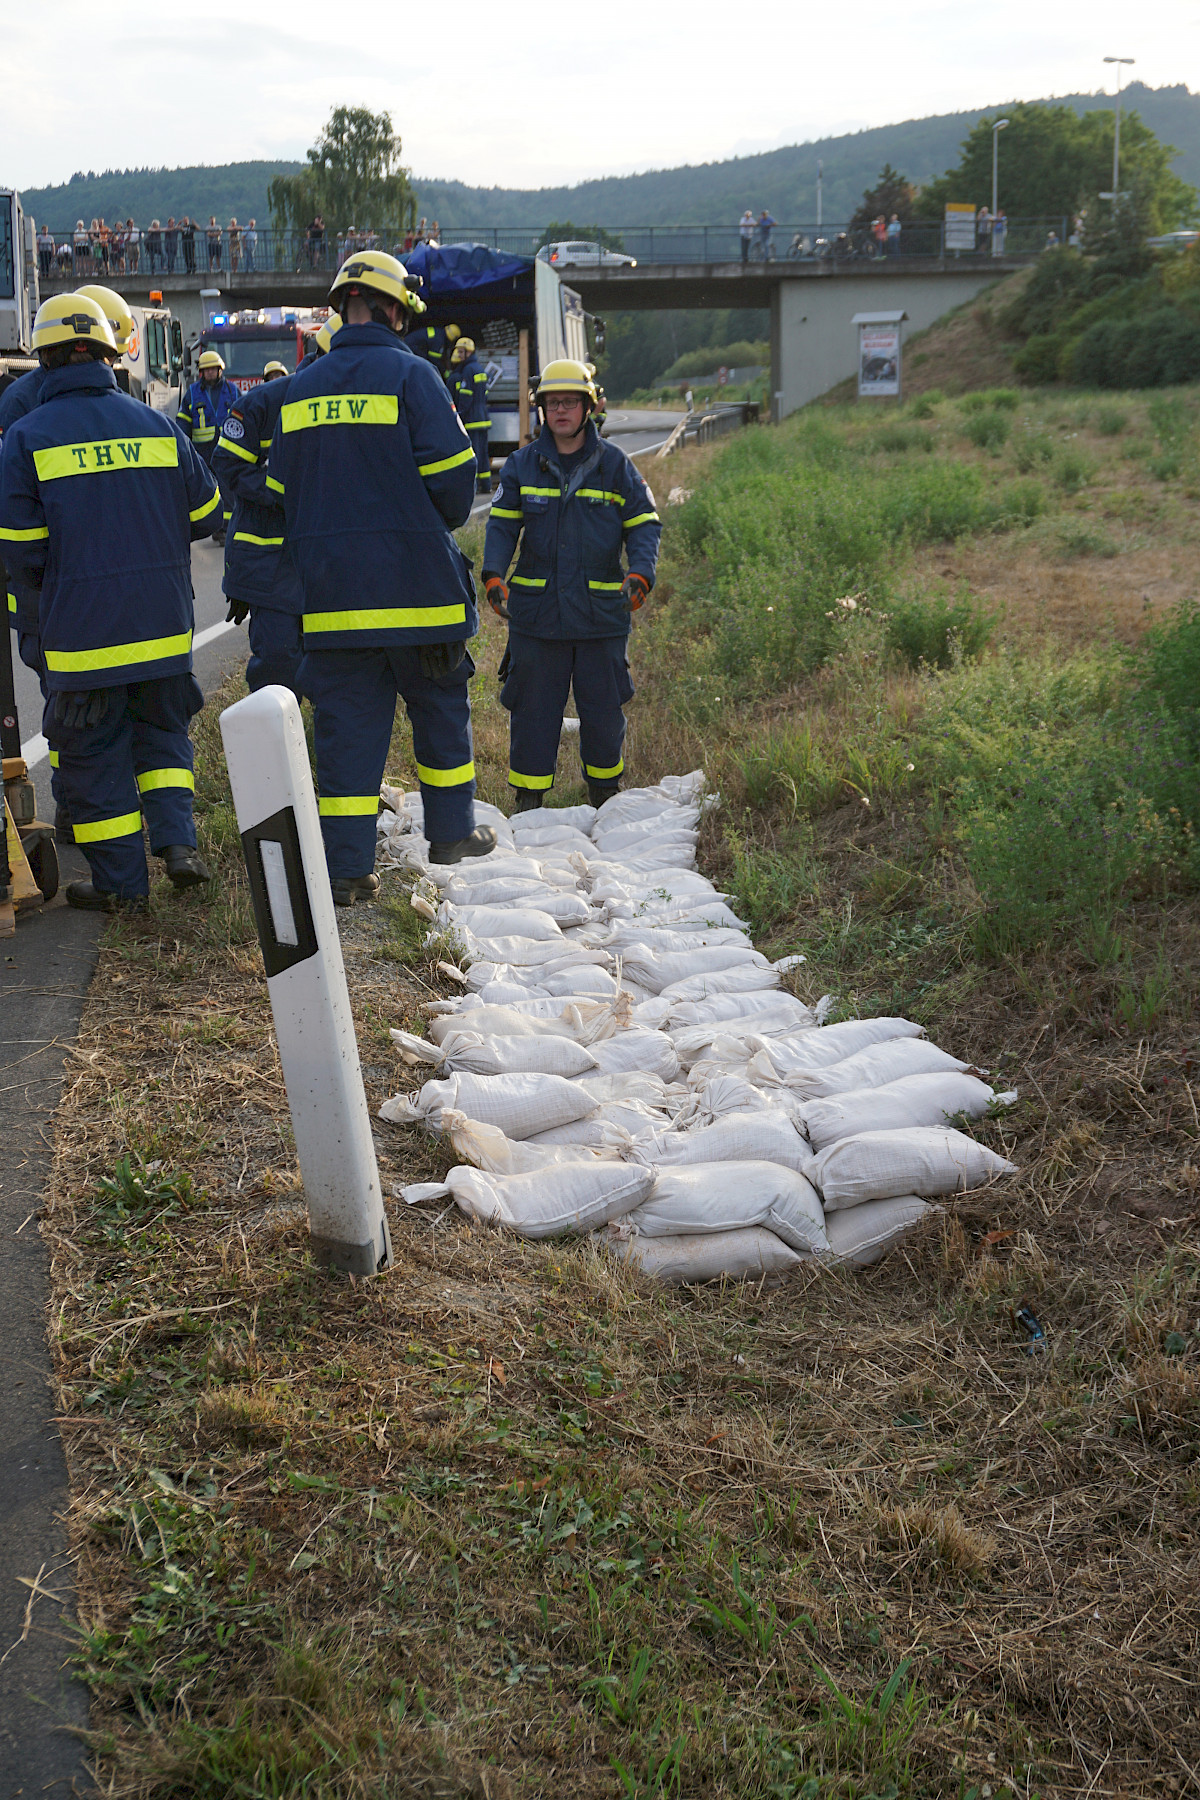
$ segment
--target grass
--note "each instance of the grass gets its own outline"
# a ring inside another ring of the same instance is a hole
[[[903,1252],[862,1273],[803,1272],[783,1285],[664,1293],[580,1243],[530,1245],[394,1199],[397,1183],[441,1177],[451,1153],[411,1128],[375,1126],[397,1266],[377,1282],[339,1281],[315,1269],[216,725],[219,701],[196,719],[200,840],[219,877],[207,901],[155,885],[150,918],[109,927],[63,1104],[45,1231],[55,1280],[54,1338],[81,1593],[79,1660],[94,1692],[91,1749],[101,1793],[175,1796],[704,1796],[706,1800],[949,1800],[1183,1793],[1200,1756],[1193,1683],[1200,1624],[1196,1457],[1200,1447],[1200,1159],[1195,1030],[1200,944],[1182,815],[1196,742],[1197,624],[1128,552],[1095,560],[1112,582],[1104,625],[1091,573],[1081,620],[1051,603],[1083,558],[1064,559],[1058,533],[1127,495],[1131,517],[1155,495],[1157,545],[1190,562],[1192,510],[1073,401],[993,401],[974,415],[940,399],[908,428],[935,434],[931,451],[879,447],[880,419],[857,408],[680,456],[669,475],[701,501],[668,510],[661,584],[635,629],[628,757],[632,781],[703,764],[725,803],[703,821],[701,860],[775,953],[803,950],[796,991],[838,995],[836,1016],[903,1011],[1023,1099],[975,1130],[1020,1165],[1019,1178],[958,1200]],[[419,1002],[442,985],[399,876],[385,873],[382,903],[340,920],[370,1104],[418,1079],[395,1060],[387,1028],[419,1029]],[[1042,513],[999,527],[995,490],[1012,447],[1041,436],[1094,465],[1079,495],[1037,474]],[[476,755],[485,798],[503,800],[507,725],[495,692],[502,633],[489,617],[477,648]],[[813,655],[773,661],[773,617],[804,589]],[[1133,434],[1187,443],[1175,411],[1117,398]],[[960,421],[992,411],[1014,422],[1001,459],[961,438]],[[388,778],[412,785],[411,742],[397,730]],[[751,681],[721,649],[738,634],[757,659]],[[567,747],[554,800],[583,797]],[[1113,804],[1132,821],[1128,842],[1102,837]],[[1021,1307],[1042,1322],[1047,1349],[1030,1355]]]

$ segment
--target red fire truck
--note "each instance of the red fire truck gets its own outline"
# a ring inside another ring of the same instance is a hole
[[[326,308],[277,307],[236,312],[215,312],[188,349],[192,371],[202,349],[215,348],[225,361],[227,377],[242,393],[262,381],[265,363],[276,358],[292,373],[309,347],[309,340],[329,314]]]

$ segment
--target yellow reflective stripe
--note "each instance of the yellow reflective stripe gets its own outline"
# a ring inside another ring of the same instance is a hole
[[[623,585],[622,581],[611,582],[588,580],[589,589],[608,591],[619,591]]]
[[[519,520],[523,518],[523,513],[519,510],[503,509],[494,505],[492,506],[490,516],[494,518],[505,518],[515,520]]]
[[[361,631],[398,628],[416,629],[424,627],[463,624],[467,621],[465,602],[437,607],[383,608],[371,611],[344,611],[304,614],[302,621],[304,632]]]
[[[599,490],[580,488],[576,493],[576,497],[595,499],[619,505],[625,504],[625,497],[618,493],[605,490]]]
[[[79,651],[46,650],[46,660],[48,669],[59,672],[85,672],[150,662],[187,654],[191,648],[192,632],[188,631],[167,637]]]
[[[533,790],[539,790],[548,789],[552,786],[554,778],[553,774],[545,776],[531,776],[522,774],[510,768],[508,779],[510,785]]]
[[[273,440],[272,438],[262,438],[260,441],[260,449],[269,450],[270,447]]]
[[[323,396],[309,400],[291,402],[284,405],[280,415],[283,433],[288,433],[326,425],[396,425],[398,421],[398,396],[383,394],[348,394]]]
[[[190,770],[180,767],[171,767],[161,769],[145,771],[137,776],[137,785],[140,793],[168,788],[184,788],[194,792],[195,784],[194,775]]]
[[[49,533],[48,527],[21,529],[4,528],[0,527],[0,540],[15,542],[30,542],[49,538]]]
[[[532,578],[515,575],[511,578],[511,585],[520,585],[537,588],[544,588],[547,584],[547,578]]]
[[[545,487],[526,486],[522,485],[520,491],[522,496],[529,495],[537,497],[561,497],[561,489],[557,487],[553,488]]]
[[[595,779],[610,779],[619,776],[624,770],[623,757],[616,765],[610,768],[601,768],[584,764],[585,776]]]
[[[189,513],[189,517],[192,523],[201,521],[209,515],[220,503],[221,496],[219,490],[211,499]]]
[[[436,787],[449,787],[466,783],[475,780],[475,764],[471,762],[449,770],[437,770],[417,763],[417,773],[420,783]]]
[[[265,479],[265,485],[282,496],[285,492],[284,484],[280,482],[272,476],[268,474]]]
[[[225,450],[248,461],[253,464],[258,462],[254,452],[235,442],[226,435],[222,434],[220,447]]]
[[[207,442],[215,438],[216,434],[215,427],[197,426],[193,428],[192,437],[193,442]]]
[[[234,533],[234,542],[248,542],[260,546],[267,547],[282,546],[284,540],[283,536],[275,537],[265,537],[246,532],[239,531]]]
[[[59,751],[52,749],[49,752],[49,764],[52,769],[56,769],[60,766]]]
[[[8,610],[10,614],[16,615],[17,611],[17,603],[15,594],[10,591],[7,596]]]
[[[623,527],[626,531],[639,524],[646,522],[659,522],[659,516],[655,510],[637,515],[623,522]]]
[[[425,477],[450,470],[474,459],[475,453],[473,447],[469,446],[450,458],[425,465],[419,465],[418,471],[421,476]]]
[[[379,794],[365,796],[325,797],[319,799],[319,814],[326,817],[345,816],[375,816],[379,809]]]
[[[139,810],[127,814],[85,823],[73,820],[74,839],[77,844],[97,843],[141,832],[142,826],[142,815]]]
[[[56,446],[34,452],[33,459],[38,479],[43,482],[80,474],[112,471],[137,467],[165,468],[178,466],[178,443],[173,433],[170,437],[155,437],[126,440],[110,439],[78,444]]]
[[[469,422],[466,427],[468,431],[475,430],[490,430],[490,420],[484,420]]]

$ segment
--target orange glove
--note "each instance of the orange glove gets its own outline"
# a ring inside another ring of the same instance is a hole
[[[631,614],[643,605],[650,591],[649,584],[641,574],[632,571],[625,577],[621,591],[622,597],[628,606]]]
[[[498,616],[505,619],[509,617],[507,606],[509,595],[508,585],[499,577],[493,575],[484,578],[485,593],[489,603]]]

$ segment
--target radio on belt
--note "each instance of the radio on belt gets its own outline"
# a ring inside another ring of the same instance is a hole
[[[247,869],[308,1210],[312,1249],[318,1264],[365,1276],[390,1267],[392,1254],[300,709],[290,689],[269,685],[223,711],[220,724]]]

